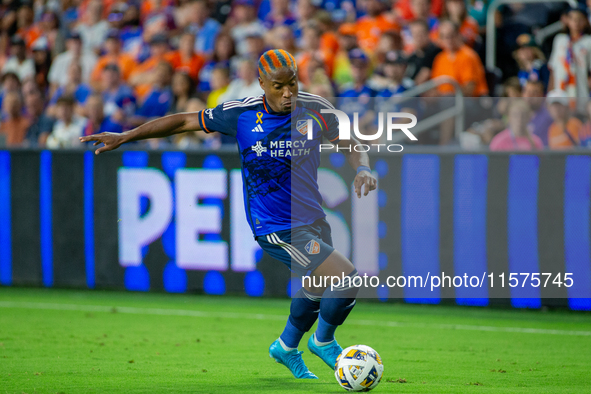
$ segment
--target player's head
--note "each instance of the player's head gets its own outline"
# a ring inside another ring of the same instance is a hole
[[[259,59],[259,79],[260,85],[264,92],[267,101],[273,111],[280,112],[291,112],[292,108],[292,99],[297,98],[298,91],[297,70],[297,66],[294,57],[287,51],[280,49],[266,51]]]

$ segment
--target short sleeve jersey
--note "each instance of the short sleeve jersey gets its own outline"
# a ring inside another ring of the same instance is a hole
[[[323,137],[334,143],[338,140],[338,122],[335,114],[321,113],[322,109],[334,109],[331,103],[322,97],[299,91],[296,105],[292,112],[287,114],[273,112],[269,106],[264,95],[226,102],[215,107],[203,110],[198,113],[200,123],[203,130],[208,133],[216,131],[228,135],[236,137],[242,165],[243,187],[247,219],[255,237],[310,224],[326,215],[321,207],[322,201],[317,182],[317,171],[320,164],[320,147]]]

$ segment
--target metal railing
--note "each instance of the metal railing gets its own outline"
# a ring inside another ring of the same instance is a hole
[[[441,76],[429,80],[426,82],[406,91],[400,95],[391,98],[392,102],[397,105],[415,98],[428,91],[444,84],[451,84],[454,88],[454,92],[455,102],[453,107],[444,110],[419,121],[416,126],[412,128],[412,134],[417,135],[437,125],[450,118],[455,118],[455,139],[459,140],[460,133],[464,131],[464,96],[458,83],[453,78],[446,76]],[[393,144],[400,142],[405,138],[405,134],[396,133],[392,139]],[[439,96],[438,100],[442,99]]]
[[[552,3],[565,2],[574,7],[578,4],[576,0],[494,0],[489,6],[487,11],[486,30],[486,68],[489,70],[494,70],[496,66],[496,38],[495,13],[500,6],[506,4],[544,3]]]
[[[563,22],[559,20],[559,21],[553,23],[538,30],[535,34],[534,38],[537,45],[541,46],[547,38],[561,31],[565,26]]]

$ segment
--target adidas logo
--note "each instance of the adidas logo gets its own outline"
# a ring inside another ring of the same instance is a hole
[[[262,125],[258,124],[260,125],[258,125],[250,131],[255,132],[264,132],[263,127],[262,129]]]

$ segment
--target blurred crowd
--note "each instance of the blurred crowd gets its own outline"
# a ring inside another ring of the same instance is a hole
[[[77,137],[105,131],[122,132],[167,114],[196,111],[231,100],[264,93],[259,86],[257,65],[259,56],[267,49],[282,48],[296,56],[301,89],[326,97],[338,97],[342,105],[364,103],[366,99],[396,97],[437,77],[450,77],[455,83],[436,84],[420,96],[444,102],[459,89],[465,98],[466,130],[462,135],[463,146],[490,146],[491,150],[561,149],[591,145],[590,105],[591,33],[587,3],[568,8],[562,3],[517,4],[501,6],[495,13],[497,51],[496,70],[486,70],[483,63],[487,0],[150,0],[125,2],[114,0],[2,0],[0,7],[0,147],[84,148]],[[214,149],[235,143],[232,137],[197,132],[143,143],[146,149]],[[444,144],[459,143],[452,118],[433,131],[420,134],[419,144]],[[562,29],[536,40],[542,28],[554,22],[562,22]]]

